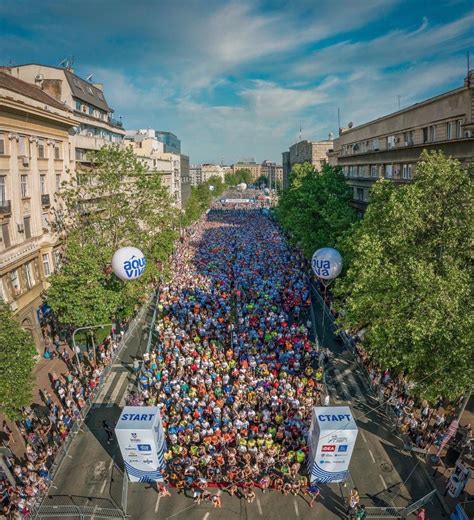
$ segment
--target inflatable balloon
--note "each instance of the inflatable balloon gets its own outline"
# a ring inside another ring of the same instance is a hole
[[[210,191],[214,191],[214,189],[215,189],[213,185],[209,185],[209,189]]]
[[[132,247],[124,247],[117,250],[114,254],[112,260],[112,269],[116,276],[122,280],[131,280],[139,278],[144,272],[146,264],[146,260],[142,252],[138,248]]]
[[[342,269],[342,258],[339,252],[332,248],[327,247],[316,250],[312,258],[312,267],[316,276],[324,280],[331,280],[337,277],[340,273]]]

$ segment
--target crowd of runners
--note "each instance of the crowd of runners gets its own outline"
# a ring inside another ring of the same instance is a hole
[[[303,259],[288,247],[277,226],[258,209],[214,210],[196,225],[193,236],[180,245],[173,258],[173,280],[160,288],[158,338],[151,352],[145,355],[140,392],[131,394],[128,405],[161,405],[168,448],[166,454],[168,482],[180,490],[191,489],[197,502],[208,497],[207,487],[217,485],[252,502],[255,497],[255,486],[265,490],[271,487],[285,494],[308,494],[311,506],[319,492],[317,486],[308,486],[307,478],[302,475],[307,452],[306,441],[312,407],[323,403],[324,353],[320,358],[309,337],[307,314],[310,303],[309,283]]]

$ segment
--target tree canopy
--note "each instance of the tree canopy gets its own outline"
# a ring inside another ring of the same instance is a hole
[[[229,186],[235,186],[241,183],[251,184],[252,180],[251,171],[247,168],[242,168],[233,172],[229,172],[225,174],[225,183]]]
[[[340,170],[330,166],[324,166],[319,174],[312,165],[308,163],[293,166],[290,178],[290,186],[280,196],[277,211],[277,217],[283,228],[290,233],[292,241],[300,245],[305,254],[309,257],[320,247],[330,246],[334,247],[339,239],[351,226],[356,220],[356,214],[350,205],[351,193]]]
[[[412,183],[397,187],[391,181],[379,180],[371,190],[371,200],[364,217],[341,242],[341,250],[345,259],[349,258],[349,267],[346,275],[337,281],[335,291],[342,312],[340,322],[344,328],[364,329],[364,343],[370,355],[384,367],[389,367],[394,373],[405,374],[414,385],[414,393],[432,400],[438,395],[455,398],[472,388],[474,379],[473,320],[472,307],[473,295],[472,262],[473,226],[473,206],[472,173],[462,169],[458,161],[446,157],[440,152],[424,152],[418,165]]]
[[[48,292],[48,302],[61,323],[76,326],[93,325],[109,321],[113,316],[128,317],[146,291],[148,286],[159,277],[159,262],[165,260],[172,251],[178,234],[179,213],[166,187],[162,185],[159,174],[147,170],[130,148],[122,148],[116,146],[106,147],[91,155],[91,167],[79,169],[72,181],[61,190],[59,197],[64,207],[64,214],[60,220],[60,227],[64,233],[65,251],[62,269],[50,277],[51,286]],[[124,283],[118,280],[107,268],[115,251],[121,246],[133,245],[142,250],[147,260],[147,266],[144,274],[140,279]]]
[[[32,402],[33,378],[33,369],[35,365],[35,357],[37,353],[31,335],[20,326],[14,318],[10,309],[6,304],[0,303],[0,389],[0,406],[5,415],[12,420],[20,419],[20,408]]]

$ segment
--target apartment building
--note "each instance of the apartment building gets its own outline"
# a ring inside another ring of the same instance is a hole
[[[181,180],[180,178],[181,184],[181,204],[183,208],[185,206],[188,199],[191,194],[191,180],[190,173],[189,156],[180,153],[180,166]]]
[[[266,160],[261,163],[260,168],[260,175],[267,177],[268,181],[269,188],[274,189],[282,187],[283,183],[283,167],[271,161]]]
[[[202,173],[202,166],[200,165],[191,165],[189,170],[191,186],[196,186],[202,183],[203,182]]]
[[[261,170],[261,164],[257,163],[253,160],[245,160],[245,159],[236,163],[232,167],[234,173],[239,170],[246,169],[250,171],[251,177],[251,181],[254,182],[262,175]]]
[[[127,130],[125,138],[125,142],[127,146],[131,146],[133,151],[142,162],[146,165],[150,172],[160,176],[163,185],[167,187],[177,205],[181,206],[181,156],[164,152],[164,144],[156,138],[154,129],[140,129],[138,130]]]
[[[71,135],[71,145],[74,149],[74,162],[88,164],[88,152],[94,151],[113,143],[122,143],[125,133],[121,120],[113,117],[114,110],[108,104],[103,89],[103,85],[99,83],[92,83],[83,79],[75,74],[72,68],[56,67],[33,63],[3,68],[13,76],[36,86],[72,110],[78,122]]]
[[[283,179],[283,183],[286,188],[289,184],[289,177],[291,170],[295,164],[302,164],[306,162],[311,163],[318,171],[326,164],[328,164],[328,154],[333,148],[332,134],[328,140],[314,141],[303,140],[298,142],[291,146],[287,152],[283,152],[282,157]]]
[[[73,111],[38,87],[0,71],[0,300],[9,304],[23,327],[31,333],[39,352],[42,344],[40,318],[44,309],[41,295],[48,285],[48,276],[59,266],[60,260],[59,240],[53,229],[55,214],[55,193],[66,178],[73,159],[69,141],[69,134],[79,123]]]
[[[201,169],[201,174],[202,182],[207,182],[210,178],[215,177],[219,177],[224,183],[225,179],[225,171],[223,166],[214,164],[202,164]]]
[[[397,183],[409,182],[413,176],[416,164],[423,150],[440,150],[467,165],[474,161],[474,71],[470,71],[462,86],[362,125],[341,130],[339,137],[334,141],[334,154],[346,177],[347,182],[353,191],[353,206],[362,214],[365,210],[369,201],[369,189],[378,178],[390,179]]]

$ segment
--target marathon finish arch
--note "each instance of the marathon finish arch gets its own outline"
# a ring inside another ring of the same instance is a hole
[[[351,409],[345,405],[335,407],[317,407],[313,408],[312,420],[308,438],[309,451],[308,456],[308,471],[311,482],[329,483],[334,482],[342,482],[347,479],[349,466],[358,433],[358,428],[353,417]]]

